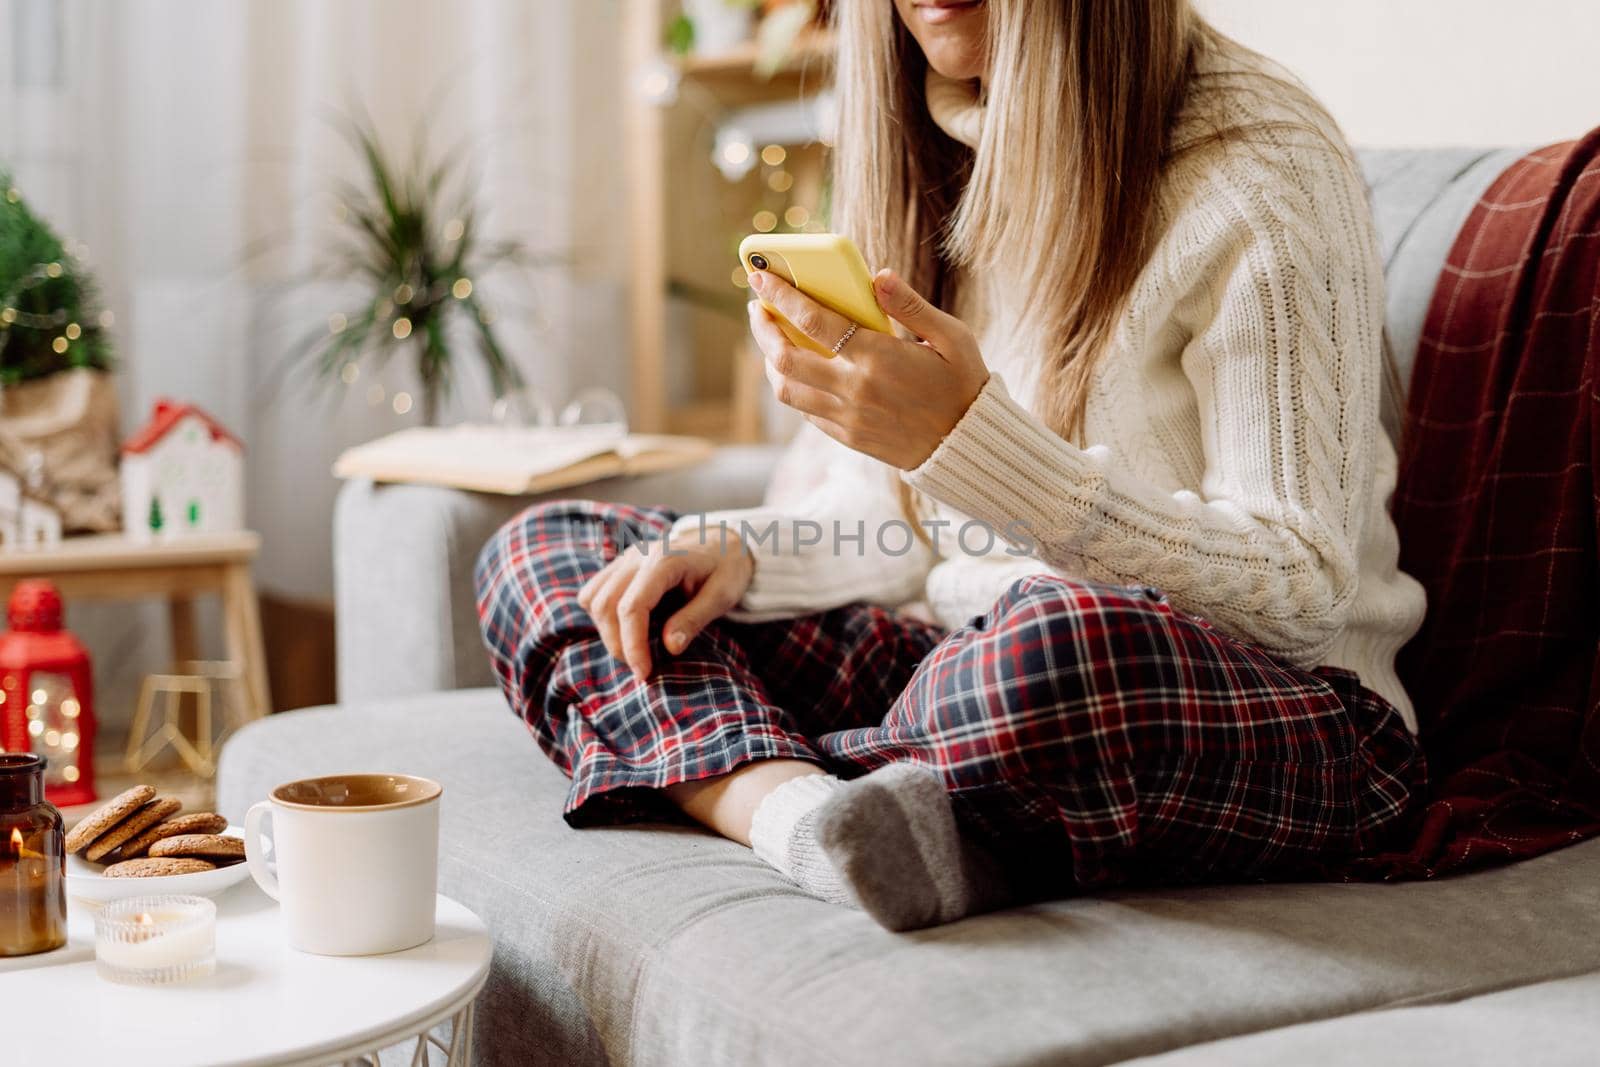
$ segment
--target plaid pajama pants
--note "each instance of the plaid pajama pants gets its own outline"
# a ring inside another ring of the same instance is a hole
[[[482,551],[475,575],[484,638],[503,691],[541,746],[573,780],[565,815],[574,826],[663,815],[662,786],[724,774],[753,759],[805,759],[848,778],[900,760],[922,764],[942,776],[964,829],[991,848],[1018,881],[1042,893],[1140,883],[1317,877],[1396,830],[1426,783],[1421,751],[1396,712],[1347,670],[1297,670],[1174,609],[1157,591],[1039,576],[1014,583],[986,614],[949,633],[865,603],[781,622],[714,622],[678,657],[667,656],[652,633],[656,675],[643,684],[607,652],[575,595],[586,580],[642,533],[661,537],[675,518],[671,511],[568,501],[535,506],[506,525]]]

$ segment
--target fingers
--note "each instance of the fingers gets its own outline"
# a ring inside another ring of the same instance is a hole
[[[781,374],[773,360],[767,360],[764,366],[764,372],[775,398],[782,404],[809,416],[836,418],[843,414],[845,405],[839,397]]]
[[[749,306],[752,334],[765,355],[765,373],[779,401],[800,410],[828,415],[837,411],[848,387],[847,379],[850,368],[842,363],[791,344],[769,312],[757,302],[752,301]]]
[[[618,601],[643,561],[638,554],[631,551],[616,558],[581,588],[578,597],[578,602],[590,616],[607,651],[615,659],[624,660],[624,651],[617,616]]]
[[[759,271],[751,276],[751,282],[758,294],[798,331],[829,350],[843,338],[852,324],[849,320],[822,305],[769,271]]]
[[[936,308],[890,269],[879,270],[874,279],[874,290],[880,305],[886,314],[941,352],[949,352],[960,345],[968,332],[967,327],[959,320]]]
[[[718,568],[688,603],[668,619],[664,627],[664,644],[668,652],[675,656],[681,653],[707,625],[725,615],[736,606],[743,592],[736,578],[725,568]]]
[[[649,643],[650,614],[665,595],[683,581],[687,572],[683,556],[663,555],[652,559],[651,564],[635,573],[617,603],[617,622],[622,648],[622,658],[638,679],[644,680],[649,678],[653,666]]]

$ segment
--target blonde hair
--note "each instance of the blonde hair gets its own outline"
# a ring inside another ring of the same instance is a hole
[[[1080,436],[1094,368],[1160,235],[1159,198],[1164,174],[1175,158],[1205,145],[1246,140],[1252,126],[1219,119],[1205,135],[1174,144],[1178,116],[1201,95],[1200,82],[1210,80],[1217,94],[1252,92],[1241,77],[1200,78],[1195,59],[1204,48],[1242,48],[1215,31],[1183,0],[990,0],[983,129],[975,150],[957,142],[936,126],[926,103],[927,60],[888,0],[836,0],[840,105],[834,168],[834,229],[852,236],[874,266],[893,266],[936,305],[951,308],[958,272],[999,277],[1014,295],[1021,320],[1012,324],[1018,336],[1051,339],[1040,350],[1038,415],[1064,438]],[[1302,88],[1273,76],[1259,74],[1307,106],[1307,121],[1288,124],[1317,132],[1333,126]],[[1050,234],[1048,264],[1037,262],[1041,234]]]

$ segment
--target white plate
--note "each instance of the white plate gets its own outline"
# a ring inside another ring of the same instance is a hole
[[[134,896],[166,894],[188,894],[214,897],[249,877],[247,865],[242,861],[232,865],[195,873],[139,878],[108,878],[101,873],[107,865],[88,862],[80,855],[69,855],[66,860],[67,894],[74,899],[94,903],[103,903]],[[230,825],[223,834],[243,839],[243,830]]]

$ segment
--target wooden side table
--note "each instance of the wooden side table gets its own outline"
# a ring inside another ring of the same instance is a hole
[[[223,607],[226,657],[239,666],[243,681],[245,713],[251,720],[266,715],[271,709],[258,601],[250,568],[260,548],[260,536],[250,530],[141,544],[116,534],[68,538],[46,549],[0,551],[0,604],[8,598],[13,587],[24,578],[45,578],[55,583],[65,600],[162,598],[168,602],[173,659],[180,664],[200,659],[194,614],[194,597],[206,594],[218,594]]]

